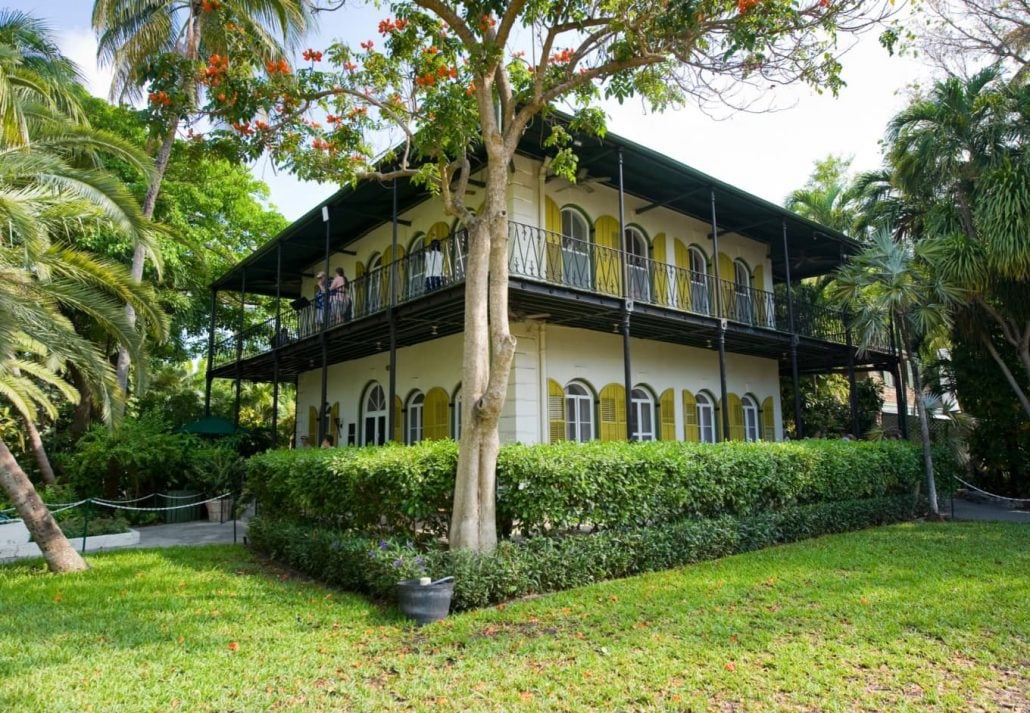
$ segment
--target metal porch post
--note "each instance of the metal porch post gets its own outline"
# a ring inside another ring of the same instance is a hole
[[[907,404],[907,395],[906,390],[907,380],[903,379],[903,373],[900,348],[898,342],[894,321],[892,315],[889,322],[891,346],[895,357],[894,367],[896,404],[897,411],[898,429],[902,438],[908,441]]]
[[[788,245],[786,221],[782,219],[782,226],[788,312],[788,320],[791,337],[790,353],[794,399],[795,437],[799,439],[804,437],[804,430],[802,416],[802,404],[801,400],[799,371],[797,353],[798,337],[796,329],[795,312],[792,294],[789,249]]]
[[[387,303],[387,313],[389,332],[388,419],[388,440],[392,439],[396,431],[396,415],[395,411],[396,391],[396,327],[394,305],[396,294],[398,222],[398,203],[397,178],[392,180],[392,217],[391,258],[389,280],[389,295]]]
[[[719,252],[715,194],[714,187],[710,188],[711,219],[713,246],[714,253],[713,258],[715,277],[715,295],[716,313],[719,320],[718,355],[720,378],[720,390],[722,433],[721,441],[729,440],[728,394],[726,377],[725,348],[726,319],[723,313],[722,304],[722,289],[719,267]]]
[[[632,380],[630,334],[630,314],[632,307],[632,301],[629,283],[628,254],[625,235],[626,234],[624,200],[623,153],[620,147],[618,154],[618,200],[623,294],[621,327],[623,344],[624,376],[626,423],[626,436],[628,442],[634,440],[635,426],[635,415],[632,408]]]
[[[861,438],[859,418],[859,409],[857,399],[857,390],[855,370],[855,350],[853,345],[852,334],[850,324],[850,315],[845,313],[844,317],[848,324],[845,329],[846,341],[848,353],[847,373],[849,388],[849,401],[851,421],[851,435]]]
[[[280,332],[281,328],[281,274],[282,242],[278,241],[276,247],[276,300],[274,328],[272,340],[273,356],[273,399],[271,421],[271,439],[273,448],[278,448],[278,413],[280,389],[280,376],[279,349],[281,345]]]
[[[320,401],[318,409],[319,418],[316,444],[311,444],[315,447],[320,447],[327,435],[327,420],[329,414],[327,400],[327,371],[328,363],[326,334],[330,307],[330,296],[326,288],[321,295],[316,294],[316,301],[321,300],[322,305],[320,331],[321,361],[321,380]],[[330,264],[330,245],[331,225],[328,205],[322,207],[322,218],[325,225],[324,268],[325,277],[324,284],[328,288]],[[316,280],[316,291],[318,289]]]
[[[235,397],[233,421],[234,425],[234,429],[238,429],[239,425],[241,402],[241,384],[242,378],[241,369],[241,365],[243,354],[243,337],[245,317],[246,267],[241,270],[240,310],[236,343],[236,360]]]
[[[206,368],[206,381],[205,390],[204,413],[205,417],[210,417],[211,413],[211,399],[212,383],[213,379],[212,375],[215,341],[216,319],[217,291],[212,287],[211,294],[211,304],[209,334],[208,345],[208,356]]]

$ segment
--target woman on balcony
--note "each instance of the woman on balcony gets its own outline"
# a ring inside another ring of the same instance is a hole
[[[333,278],[329,288],[331,313],[334,322],[347,321],[351,318],[351,298],[349,294],[349,282],[345,276],[343,268],[337,267]]]
[[[443,257],[439,240],[433,239],[425,255],[425,283],[427,292],[440,288],[443,284]]]

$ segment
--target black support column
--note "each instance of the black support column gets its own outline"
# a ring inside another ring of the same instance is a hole
[[[280,388],[280,364],[279,349],[282,345],[280,336],[281,328],[281,275],[282,245],[281,241],[277,241],[276,248],[276,274],[275,317],[274,328],[272,340],[273,356],[273,399],[271,419],[271,436],[273,449],[278,447],[278,415]]]
[[[857,398],[857,388],[855,370],[855,352],[850,322],[850,313],[843,316],[848,323],[845,331],[848,354],[847,373],[849,388],[849,401],[851,421],[851,434],[856,437],[861,438],[859,418],[859,408]]]
[[[629,282],[628,255],[626,236],[624,197],[623,160],[623,153],[620,147],[618,154],[618,201],[622,276],[623,294],[621,328],[623,344],[624,376],[626,423],[626,435],[627,441],[633,441],[635,430],[635,415],[632,408],[632,392],[633,384],[632,379],[630,333],[630,313],[632,309],[632,300]]]
[[[395,411],[396,391],[396,325],[394,305],[397,292],[398,204],[398,195],[397,178],[392,180],[392,217],[391,258],[389,278],[389,293],[387,303],[387,315],[389,328],[388,401],[388,432],[386,440],[392,440],[396,431],[396,415]]]
[[[316,301],[320,300],[322,305],[320,320],[321,376],[320,401],[318,411],[319,417],[317,435],[317,442],[312,446],[320,447],[328,433],[327,424],[329,413],[327,398],[327,370],[328,366],[327,343],[327,330],[330,307],[330,301],[328,291],[329,280],[331,227],[329,208],[327,205],[322,207],[322,218],[325,225],[324,264],[325,277],[324,282],[325,289],[322,295],[317,294],[318,287],[316,282]]]
[[[797,349],[798,342],[791,282],[790,261],[787,233],[786,221],[782,220],[782,226],[785,273],[788,310],[788,320],[791,337],[790,353],[794,399],[795,437],[799,439],[804,437],[804,430],[802,416],[802,407]]]
[[[206,370],[206,375],[204,413],[205,417],[211,417],[211,399],[212,383],[213,379],[212,374],[214,357],[216,322],[217,290],[211,289],[210,314],[209,335],[208,344],[208,356]]]
[[[241,274],[240,307],[236,339],[235,398],[233,418],[234,428],[238,430],[240,416],[241,400],[243,344],[245,319],[246,268],[242,267]]]
[[[728,394],[726,376],[725,351],[726,319],[723,312],[722,301],[722,288],[719,267],[719,250],[715,190],[710,187],[711,220],[713,247],[713,260],[715,280],[715,300],[716,314],[719,321],[718,350],[718,356],[720,376],[720,391],[722,434],[720,441],[729,440]]]

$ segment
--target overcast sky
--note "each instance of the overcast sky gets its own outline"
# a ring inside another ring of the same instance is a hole
[[[610,131],[665,153],[691,166],[781,205],[787,193],[805,184],[815,161],[832,154],[853,156],[855,170],[877,169],[881,162],[880,142],[887,120],[904,106],[908,86],[930,72],[916,60],[888,56],[871,33],[863,38],[843,59],[845,86],[838,98],[816,94],[804,86],[777,90],[774,101],[781,110],[770,113],[734,113],[722,108],[713,118],[693,106],[667,114],[647,115],[637,102],[607,106]],[[96,66],[96,40],[90,29],[91,0],[55,0],[45,3],[16,0],[5,6],[41,16],[49,22],[64,52],[81,66],[93,94],[107,97],[111,75]],[[300,183],[261,160],[254,168],[256,175],[271,185],[272,203],[290,219],[297,218],[334,191],[336,186]],[[353,41],[373,36],[382,10],[366,8],[322,14],[319,32],[308,44],[319,49],[338,36]]]

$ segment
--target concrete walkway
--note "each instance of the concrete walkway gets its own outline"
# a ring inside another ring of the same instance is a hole
[[[155,548],[185,545],[197,545],[233,543],[234,539],[233,520],[224,523],[205,521],[193,521],[181,523],[158,525],[136,528],[140,534],[140,542],[133,547],[144,548]],[[247,522],[239,519],[236,523],[236,542],[242,544],[247,532]]]
[[[961,498],[954,498],[954,520],[959,521],[988,521],[1022,523],[1030,524],[1030,511],[1009,509],[1003,505],[969,500]],[[942,514],[950,518],[952,510],[952,504],[950,500],[945,500],[940,503]]]

